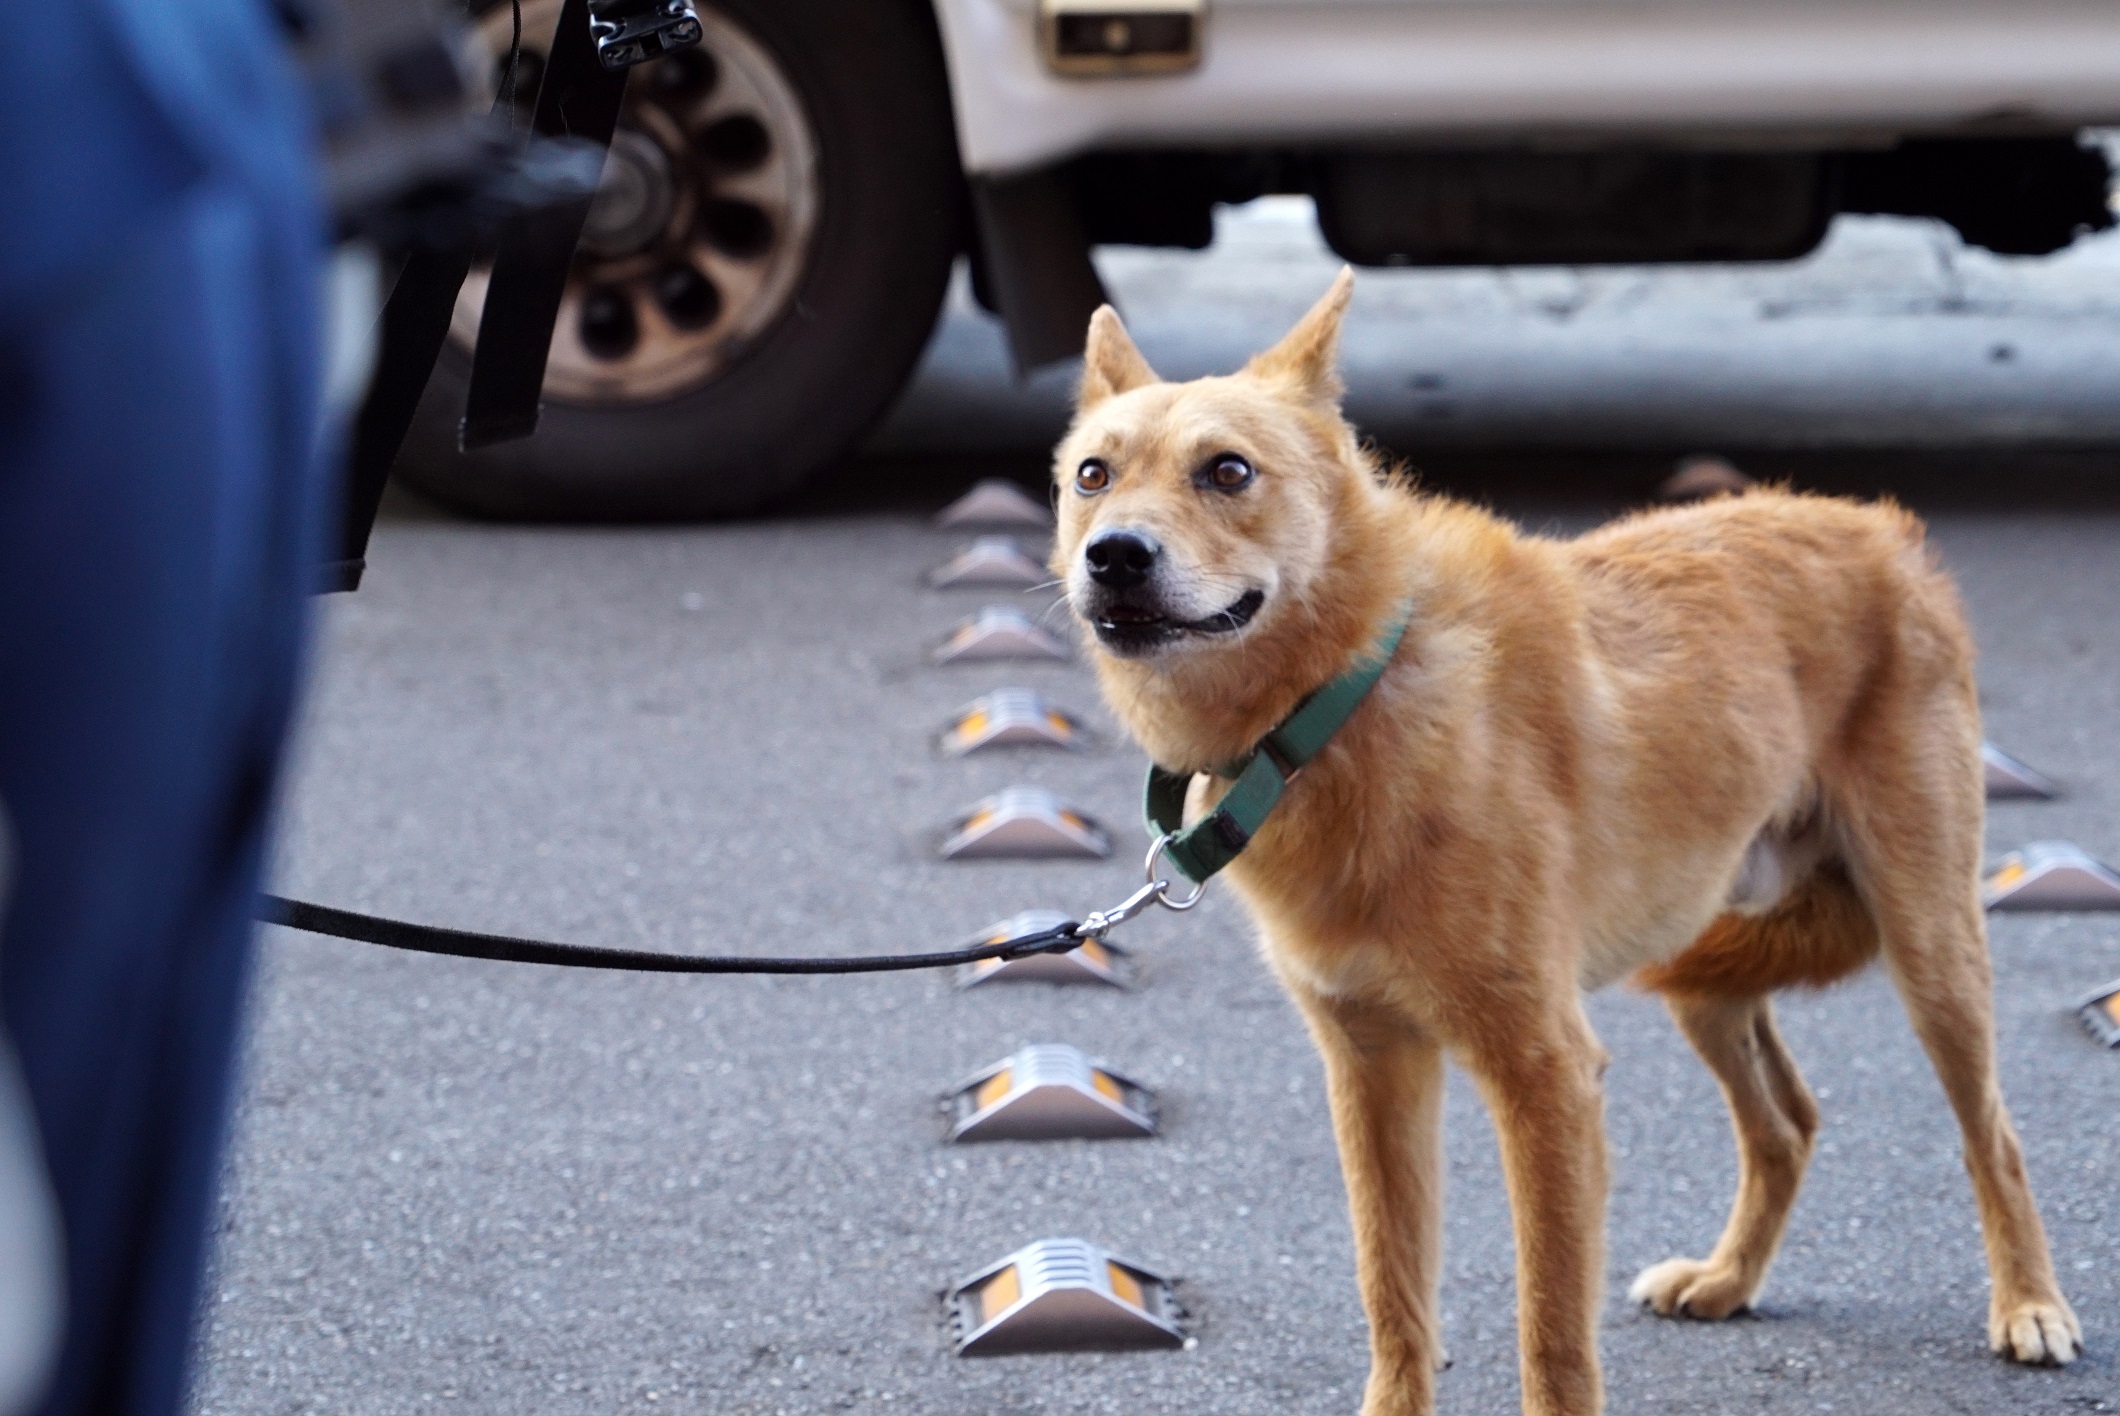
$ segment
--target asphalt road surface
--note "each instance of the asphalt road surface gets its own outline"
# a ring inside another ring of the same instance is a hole
[[[1954,449],[2120,441],[2120,230],[2091,236],[2048,258],[2008,258],[1966,246],[1937,221],[1842,216],[1817,251],[1799,261],[1758,265],[1360,271],[1342,342],[1350,410],[1369,432],[1415,447],[1716,445]],[[1305,198],[1270,198],[1219,213],[1217,243],[1209,254],[1117,248],[1097,253],[1103,278],[1149,360],[1170,378],[1223,370],[1288,327],[1327,286],[1342,262],[1324,247]],[[886,448],[992,450],[1049,440],[1064,414],[1072,375],[1064,367],[1014,382],[998,326],[977,312],[962,280],[918,382],[881,434]]]
[[[1352,1413],[1366,1368],[1366,1340],[1318,1062],[1227,896],[1188,916],[1152,915],[1127,930],[1143,975],[1134,992],[1017,984],[956,992],[945,977],[673,980],[432,959],[267,930],[198,1399],[203,1413],[1009,1413]],[[1137,880],[1140,754],[1114,737],[1085,669],[1071,665],[929,666],[925,649],[988,594],[927,590],[920,577],[963,537],[930,529],[924,515],[974,472],[1037,461],[1035,446],[973,460],[868,459],[769,520],[700,529],[528,531],[401,512],[380,529],[363,591],[331,601],[276,883],[309,899],[493,931],[691,952],[879,952],[943,946],[1019,908],[1105,906]],[[1822,1145],[1758,1315],[1715,1326],[1642,1316],[1622,1296],[1640,1266],[1712,1243],[1735,1181],[1729,1130],[1717,1089],[1652,1000],[1614,988],[1590,1004],[1606,1046],[1613,1176],[1603,1354],[1612,1412],[2081,1413],[2120,1409],[2120,1056],[2095,1048],[2065,1008],[2120,969],[2120,915],[2016,915],[1992,921],[2003,1077],[2088,1356],[2066,1371],[2016,1369],[1987,1354],[1982,1247],[1949,1113],[1882,977],[1784,1001],[1783,1026],[1824,1107]],[[1905,459],[1838,464],[1841,483],[1895,485],[1925,511],[1977,624],[1991,736],[2068,787],[2063,801],[1993,809],[1990,847],[2058,836],[2120,858],[2120,621],[2114,620],[2117,459],[2079,458],[2056,492],[1999,454],[1940,493]],[[1198,1342],[1185,1352],[961,1360],[948,1355],[939,1290],[1034,1237],[1076,1233],[1180,1278]],[[1503,1413],[1517,1408],[1511,1240],[1490,1125],[1468,1085],[1451,1079],[1443,1412]],[[942,1146],[935,1098],[959,1076],[1030,1041],[1075,1042],[1160,1090],[1166,1134],[1152,1141]],[[1121,845],[1108,863],[940,863],[935,834],[954,810],[1015,781],[1044,783],[1112,825]],[[937,758],[931,737],[955,706],[1007,682],[1041,688],[1107,729],[1097,751]],[[1648,463],[1596,478],[1490,479],[1476,466],[1459,481],[1540,527],[1577,528],[1619,508]]]

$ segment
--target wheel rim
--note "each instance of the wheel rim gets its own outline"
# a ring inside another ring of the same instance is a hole
[[[818,203],[815,139],[799,97],[773,56],[724,16],[701,6],[702,44],[641,66],[632,78],[590,219],[574,259],[551,344],[543,392],[548,399],[587,405],[626,404],[666,398],[708,383],[737,359],[789,306],[811,246]],[[529,107],[561,0],[529,0],[524,9],[524,61],[518,77],[519,102]],[[473,269],[458,297],[451,338],[466,351],[474,347],[491,267]],[[480,31],[500,62],[505,60],[512,25],[504,5],[486,16]]]

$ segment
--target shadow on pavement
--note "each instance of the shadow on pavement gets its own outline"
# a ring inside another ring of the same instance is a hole
[[[2120,449],[1939,451],[1931,449],[1842,451],[1718,450],[1758,480],[1826,494],[1896,498],[1919,512],[2009,515],[2022,512],[2120,511]],[[1515,518],[1536,520],[1546,515],[1613,514],[1646,504],[1679,457],[1702,449],[1585,450],[1455,449],[1414,457],[1386,447],[1385,453],[1415,470],[1423,487],[1494,507]],[[756,522],[785,522],[865,516],[926,516],[981,478],[1006,477],[1037,496],[1047,496],[1047,452],[1028,448],[981,454],[870,454],[848,459],[755,515]],[[379,518],[386,523],[458,520],[457,513],[393,483]]]

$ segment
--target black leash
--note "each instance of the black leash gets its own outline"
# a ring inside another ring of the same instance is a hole
[[[685,974],[844,974],[913,970],[1072,951],[1094,935],[1072,920],[1028,934],[955,950],[919,954],[780,958],[766,957],[690,956],[566,944],[451,929],[379,917],[271,895],[260,895],[257,915],[260,921],[317,934],[414,952],[493,961],[613,970]]]
[[[586,946],[525,939],[413,923],[264,894],[258,897],[257,920],[322,935],[414,952],[491,961],[676,974],[845,974],[913,970],[1070,952],[1088,942],[1101,941],[1112,930],[1156,904],[1182,913],[1200,903],[1202,888],[1180,902],[1169,897],[1170,882],[1157,876],[1154,869],[1171,838],[1161,835],[1147,854],[1144,884],[1116,906],[1041,930],[953,950],[917,954],[807,957],[692,956]]]

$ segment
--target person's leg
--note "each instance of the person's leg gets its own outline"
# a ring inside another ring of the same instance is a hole
[[[56,1352],[62,1311],[58,1223],[40,1141],[12,1041],[0,1026],[0,1416],[20,1416],[41,1396]],[[13,869],[13,841],[4,806],[0,803],[0,920],[4,917]]]
[[[267,816],[298,673],[306,590],[324,547],[326,496],[314,453],[316,279],[323,234],[306,179],[278,192],[256,178],[272,163],[229,160],[149,210],[35,307],[0,311],[0,353],[11,384],[0,405],[0,789],[16,829],[19,871],[0,950],[0,1007],[17,1042],[64,1221],[68,1311],[64,1350],[44,1412],[167,1416],[181,1409],[216,1180]],[[299,115],[268,104],[258,112],[254,142],[299,156]]]

